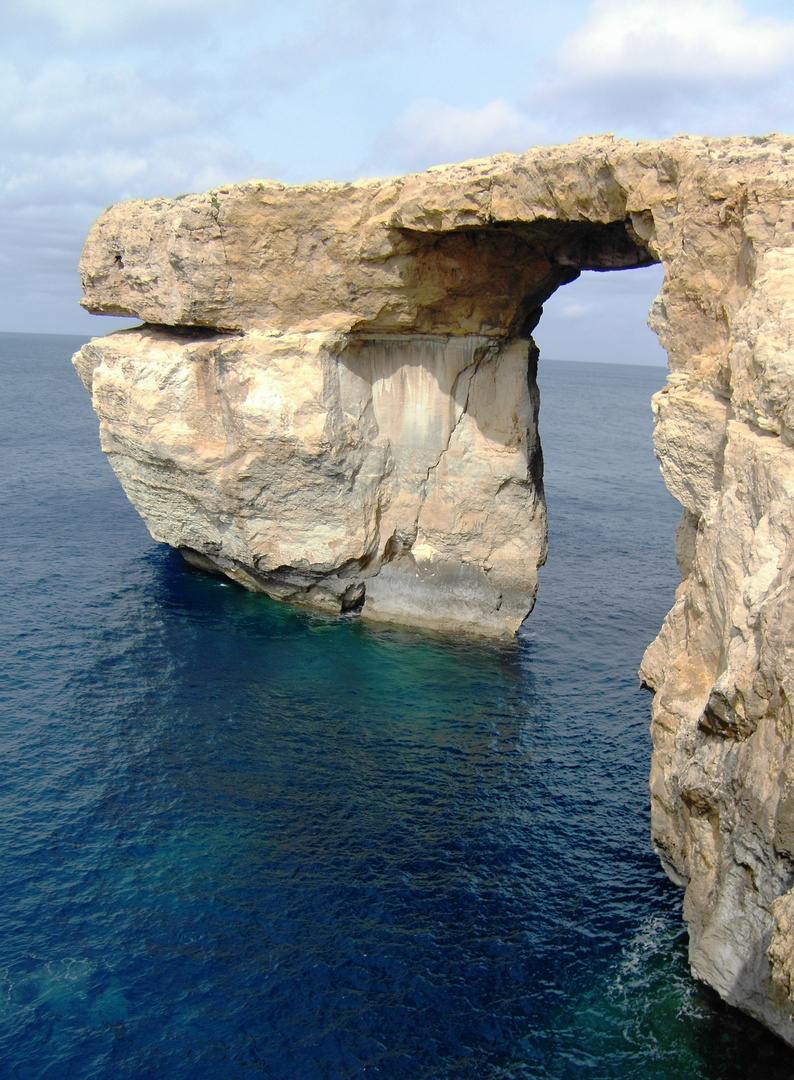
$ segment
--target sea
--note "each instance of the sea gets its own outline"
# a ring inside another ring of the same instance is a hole
[[[690,977],[680,891],[664,877],[649,838],[650,695],[638,685],[637,668],[673,600],[678,578],[672,542],[680,509],[664,488],[652,447],[651,395],[664,383],[664,368],[541,360],[539,378],[550,540],[536,607],[512,645],[418,632],[298,611],[187,567],[174,551],[153,542],[100,452],[97,419],[69,359],[84,338],[0,334],[0,583],[0,1077],[28,1079],[317,1080],[444,1080],[546,1078],[777,1080],[794,1076],[794,1051]]]

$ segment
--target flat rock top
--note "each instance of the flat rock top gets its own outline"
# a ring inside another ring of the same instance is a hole
[[[90,230],[80,264],[85,306],[92,313],[134,316],[151,323],[245,330],[249,328],[347,330],[364,326],[387,332],[432,328],[432,316],[419,321],[415,309],[432,305],[433,288],[447,294],[454,284],[436,281],[438,268],[429,271],[430,251],[444,234],[466,232],[511,233],[512,243],[528,244],[556,265],[588,265],[565,248],[570,236],[551,227],[559,223],[594,228],[623,223],[651,261],[673,262],[681,242],[680,218],[693,230],[711,228],[730,217],[760,215],[752,238],[756,246],[781,246],[773,215],[794,192],[794,138],[774,134],[764,138],[677,138],[661,142],[632,142],[592,136],[563,146],[534,148],[521,155],[505,154],[397,178],[341,184],[325,182],[293,187],[270,181],[254,181],[175,199],[131,200],[108,208]],[[421,300],[406,300],[402,294],[416,273],[425,274]],[[461,247],[441,252],[440,258],[463,268],[472,261]],[[458,314],[451,332],[489,331],[489,326],[463,325]],[[517,258],[499,238],[499,258]]]

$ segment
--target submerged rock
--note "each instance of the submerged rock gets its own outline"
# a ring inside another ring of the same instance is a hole
[[[257,182],[176,200],[123,203],[104,212],[89,234],[81,264],[86,308],[97,313],[138,316],[148,325],[91,342],[74,359],[100,418],[102,448],[154,537],[180,549],[188,560],[281,599],[393,622],[510,637],[532,607],[547,544],[533,331],[547,297],[584,269],[625,269],[660,261],[666,277],[649,319],[671,361],[667,386],[654,398],[656,448],[667,487],[684,507],[675,543],[682,579],[673,608],[642,662],[641,679],[653,690],[652,839],[669,876],[683,888],[693,972],[794,1044],[794,751],[791,708],[794,673],[794,140],[772,135],[764,139],[677,139],[655,144],[591,138],[390,180],[296,188]]]

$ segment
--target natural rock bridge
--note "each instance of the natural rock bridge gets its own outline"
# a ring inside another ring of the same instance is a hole
[[[676,139],[658,144],[589,139],[390,180],[294,188],[262,181],[175,200],[131,201],[106,210],[90,233],[81,264],[86,308],[97,313],[138,316],[146,326],[91,342],[74,359],[100,418],[101,446],[154,537],[180,549],[188,560],[281,599],[416,625],[510,637],[531,608],[547,544],[533,331],[548,296],[584,269],[621,269],[661,262],[666,279],[649,318],[671,362],[668,384],[655,398],[656,446],[666,484],[684,508],[675,543],[682,579],[673,608],[643,661],[641,677],[653,691],[652,827],[654,844],[669,875],[684,888],[692,970],[726,997],[794,1042],[794,756],[791,707],[794,673],[794,230],[794,139]]]

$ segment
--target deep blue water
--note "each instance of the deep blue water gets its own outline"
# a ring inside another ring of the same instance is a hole
[[[679,894],[660,871],[648,839],[649,695],[639,689],[635,670],[669,607],[678,579],[672,553],[678,509],[663,488],[651,447],[650,395],[664,382],[662,369],[541,362],[541,419],[551,536],[537,607],[513,648],[305,615],[186,568],[177,555],[153,543],[102,458],[91,404],[68,360],[79,338],[0,334],[1,444],[0,786],[0,1076],[17,1078],[434,1078],[787,1078],[794,1075],[794,1052],[690,979]]]

